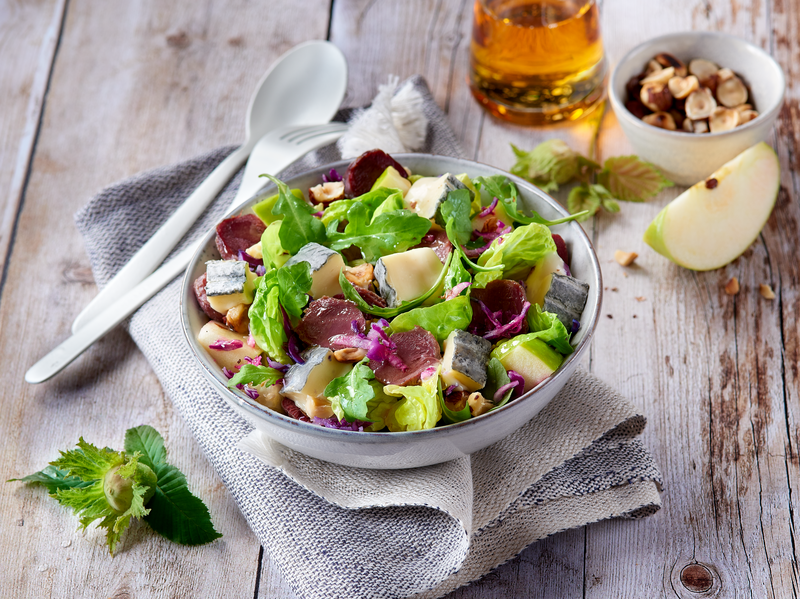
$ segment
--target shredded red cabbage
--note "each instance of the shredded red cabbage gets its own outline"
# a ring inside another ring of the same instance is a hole
[[[484,245],[478,248],[468,249],[462,246],[462,251],[468,258],[473,259],[477,258],[483,253],[488,250],[492,243],[492,241],[490,241]]]
[[[421,372],[420,377],[422,381],[426,380],[436,374],[437,370],[435,367],[431,366]]]
[[[390,324],[385,319],[381,319],[371,325],[369,333],[365,335],[358,329],[358,321],[354,320],[350,323],[354,333],[337,335],[331,338],[331,343],[337,347],[352,347],[366,350],[368,359],[382,362],[387,361],[393,366],[404,372],[408,367],[396,353],[397,349],[385,330]]]
[[[363,421],[355,421],[351,423],[344,419],[340,421],[335,415],[325,419],[317,417],[313,417],[313,422],[318,425],[328,428],[340,430],[348,430],[356,432],[363,432],[365,426],[368,426],[372,423]]]
[[[456,285],[456,286],[449,290],[442,296],[445,301],[453,299],[461,294],[461,292],[470,286],[472,282],[463,282]]]
[[[525,301],[521,313],[515,317],[508,323],[492,330],[483,335],[484,338],[488,340],[493,340],[512,337],[516,335],[520,332],[530,306],[530,302]]]
[[[498,220],[494,231],[485,232],[474,230],[473,232],[477,237],[481,237],[485,240],[490,242],[499,237],[503,235],[512,231],[513,227],[505,225],[503,221]]]
[[[520,384],[520,380],[514,380],[505,385],[498,388],[494,395],[494,403],[499,403],[502,399],[506,392],[510,389],[518,387]]]
[[[327,183],[330,182],[339,182],[344,181],[342,177],[336,170],[336,169],[331,168],[327,176],[323,173],[322,178],[323,182]]]
[[[221,351],[230,351],[242,348],[243,344],[240,340],[219,339],[213,343],[209,345],[209,349]]]
[[[494,196],[492,203],[481,211],[478,215],[480,217],[484,217],[494,213],[494,210],[498,203],[498,198]]]
[[[581,325],[580,321],[573,319],[572,321],[572,325],[570,331],[571,335],[577,333],[580,329]]]
[[[225,367],[223,367],[222,370],[223,374],[229,379],[233,378],[234,374],[234,373]]]
[[[256,400],[259,398],[259,392],[255,389],[248,386],[244,387],[244,391],[251,399]]]
[[[246,253],[246,251],[240,249],[238,252],[238,257],[240,261],[248,262],[251,271],[256,272],[259,266],[263,267],[263,260],[258,259],[253,257]]]
[[[324,212],[325,211],[318,211],[311,214],[314,216],[320,218],[323,216]]]
[[[510,400],[516,399],[518,397],[522,396],[524,392],[525,381],[522,375],[513,370],[508,370],[507,373],[511,381],[519,383],[515,387]]]
[[[256,275],[260,277],[265,275],[266,273],[266,268],[262,265],[258,265],[260,266],[257,266],[255,271]]]
[[[292,328],[289,318],[282,305],[281,307],[284,330],[287,336],[286,350],[291,359],[298,364],[304,364],[305,362],[301,355],[300,348],[300,341],[297,335]]]
[[[262,356],[260,355],[255,358],[251,358],[246,356],[244,357],[244,361],[248,363],[256,366],[260,366],[262,361]]]
[[[279,362],[273,360],[268,356],[266,356],[267,363],[269,367],[284,373],[289,369],[289,365],[283,364]]]

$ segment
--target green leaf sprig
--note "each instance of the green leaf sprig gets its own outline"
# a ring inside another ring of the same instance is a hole
[[[141,519],[157,532],[171,541],[185,545],[198,545],[207,543],[223,536],[214,529],[207,506],[189,491],[185,477],[178,468],[167,463],[165,446],[161,435],[150,426],[144,425],[127,430],[125,437],[125,451],[118,452],[108,448],[100,449],[80,438],[76,449],[60,452],[61,457],[40,471],[16,480],[23,482],[44,485],[53,499],[75,511],[83,529],[93,522],[100,520],[98,527],[105,529],[110,553],[115,554],[122,536],[134,517]]]
[[[674,184],[664,177],[656,167],[633,155],[613,157],[606,160],[602,166],[572,150],[566,143],[558,139],[551,139],[540,144],[528,153],[511,144],[517,160],[511,169],[512,173],[528,180],[547,192],[559,190],[559,186],[577,180],[579,184],[571,190],[567,200],[567,209],[581,221],[590,218],[602,208],[609,212],[619,212],[620,208],[617,200],[632,202],[642,202]]]

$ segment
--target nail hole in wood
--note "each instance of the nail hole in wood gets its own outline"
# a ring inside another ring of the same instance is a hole
[[[685,588],[694,593],[700,593],[705,592],[711,589],[713,585],[713,576],[709,569],[702,565],[698,564],[691,564],[684,567],[680,575],[681,582]]]

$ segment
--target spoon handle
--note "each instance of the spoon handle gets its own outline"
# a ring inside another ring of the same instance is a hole
[[[127,263],[89,303],[78,315],[72,325],[72,333],[77,333],[98,314],[152,273],[183,237],[204,211],[243,164],[252,149],[249,143],[245,143],[222,161],[184,202],[164,223],[156,232],[132,257]]]

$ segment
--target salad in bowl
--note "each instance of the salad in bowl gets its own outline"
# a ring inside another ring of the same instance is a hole
[[[392,156],[375,149],[352,161],[284,182],[269,176],[275,187],[252,201],[249,208],[220,221],[190,268],[184,287],[184,329],[207,374],[246,415],[279,441],[317,457],[362,467],[404,467],[439,462],[487,445],[525,422],[563,385],[594,326],[599,302],[599,266],[582,229],[549,198],[539,211],[531,210],[528,185],[493,168],[453,159],[415,155]],[[461,431],[496,418],[492,433],[462,444],[451,439],[435,455],[387,464],[382,456],[405,452],[403,435],[431,435],[452,429]],[[538,393],[544,400],[537,409],[497,418]],[[573,272],[570,249],[579,249],[578,272]],[[373,449],[366,450],[351,448],[361,440]]]

